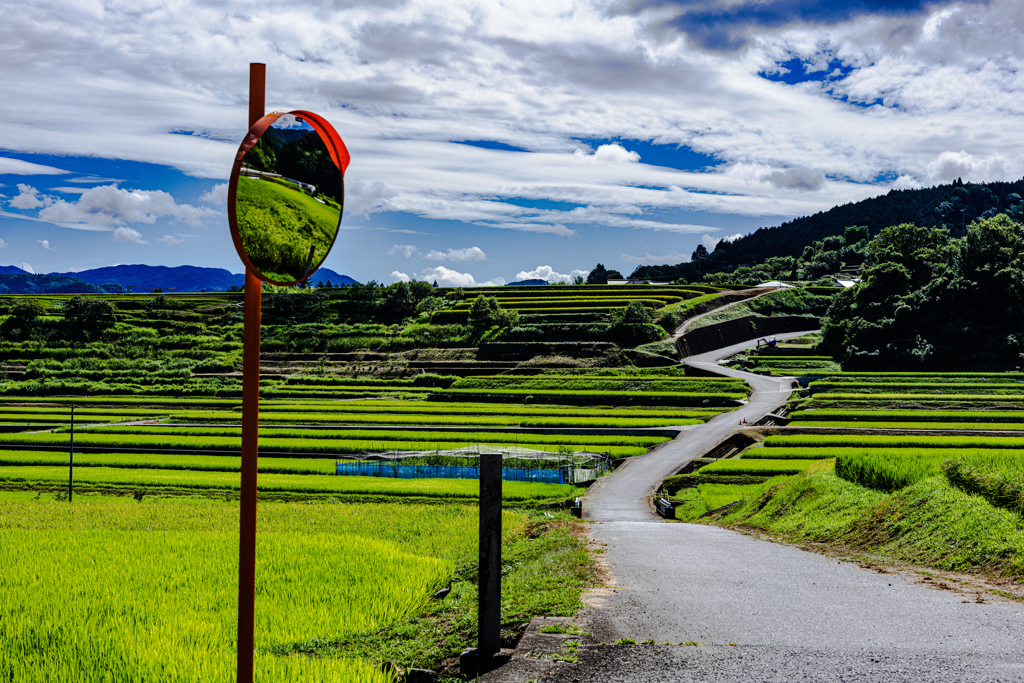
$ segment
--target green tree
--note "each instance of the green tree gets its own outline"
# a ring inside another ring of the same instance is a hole
[[[608,272],[602,263],[598,263],[589,273],[586,280],[586,284],[607,284],[608,276]]]
[[[114,308],[110,302],[100,299],[88,297],[76,296],[64,304],[64,318],[65,332],[69,338],[89,340],[95,339],[115,324]]]

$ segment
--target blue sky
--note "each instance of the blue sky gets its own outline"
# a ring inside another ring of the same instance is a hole
[[[227,230],[225,181],[244,129],[248,62],[268,64],[268,110],[305,108],[332,121],[351,151],[343,231],[324,265],[363,281],[416,278],[456,285],[500,283],[531,276],[558,281],[586,272],[599,262],[627,273],[641,263],[679,263],[703,245],[888,191],[952,181],[1014,180],[1024,176],[1022,36],[1024,9],[1018,2],[897,2],[557,0],[504,4],[454,0],[380,0],[342,6],[296,0],[287,10],[257,2],[133,2],[55,0],[45,5],[24,3],[5,9],[0,64],[6,79],[0,134],[0,262],[43,272],[72,271],[121,263],[212,266],[242,271]]]

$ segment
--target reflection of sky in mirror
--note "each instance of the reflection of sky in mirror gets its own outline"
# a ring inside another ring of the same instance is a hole
[[[314,129],[311,125],[304,121],[300,121],[299,118],[292,114],[285,114],[274,121],[271,127],[282,129],[296,130],[313,131]]]

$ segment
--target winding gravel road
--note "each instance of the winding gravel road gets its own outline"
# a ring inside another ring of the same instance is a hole
[[[676,644],[583,647],[577,664],[566,665],[542,677],[544,681],[874,681],[1024,681],[1024,605],[911,574],[874,571],[788,546],[767,542],[721,528],[659,520],[651,511],[650,494],[661,479],[725,439],[744,416],[750,423],[784,403],[790,393],[790,382],[717,367],[715,361],[754,344],[750,342],[689,359],[686,363],[745,379],[756,389],[749,402],[740,409],[684,431],[674,441],[645,456],[634,458],[593,487],[584,500],[584,517],[592,521],[591,537],[604,547],[612,588],[595,594],[580,620],[590,629],[592,642],[613,642],[621,638]]]

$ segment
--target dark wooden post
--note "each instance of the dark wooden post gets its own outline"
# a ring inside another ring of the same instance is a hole
[[[478,650],[482,656],[496,654],[501,648],[500,628],[501,620],[501,525],[502,503],[502,455],[498,453],[480,453],[479,575],[478,592]]]

